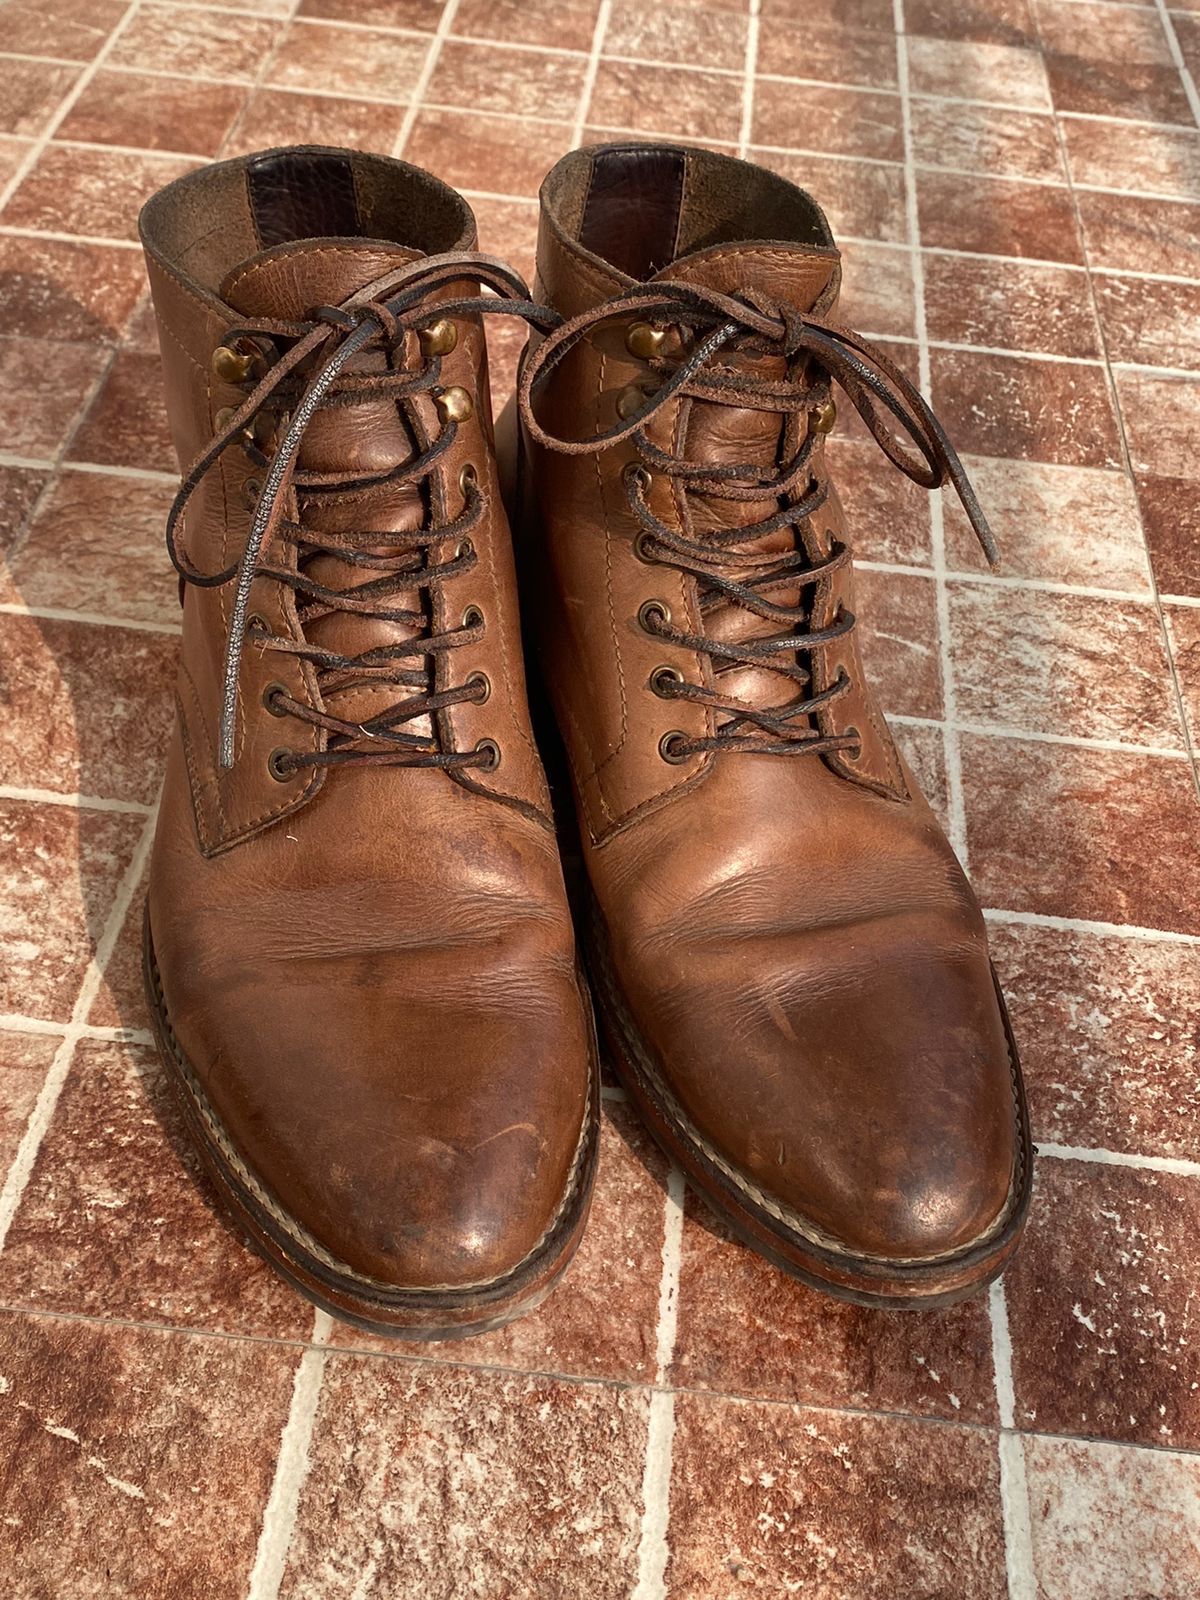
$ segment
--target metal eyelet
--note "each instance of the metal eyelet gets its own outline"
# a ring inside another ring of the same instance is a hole
[[[478,489],[478,478],[475,466],[466,462],[459,473],[458,482],[460,493],[466,498],[469,489]]]
[[[689,759],[689,751],[680,748],[686,741],[686,736],[680,730],[673,730],[663,735],[659,743],[659,754],[662,759],[671,764],[681,764]]]
[[[475,554],[475,547],[471,538],[464,538],[456,545],[454,556],[454,560],[465,560],[471,557]]]
[[[641,463],[635,460],[627,462],[622,471],[622,478],[627,486],[635,486],[641,490],[643,497],[649,492],[652,482],[652,476],[648,469]]]
[[[265,618],[257,612],[250,612],[246,619],[246,632],[248,636],[253,631],[270,634],[271,630]]]
[[[861,734],[856,726],[850,726],[845,731],[846,736],[854,738],[857,742],[853,748],[844,751],[845,758],[852,762],[859,760],[863,753],[862,739]]]
[[[491,696],[491,681],[483,671],[474,671],[464,681],[463,689],[471,689],[479,685],[482,692],[473,697],[473,704],[484,704]]]
[[[671,620],[670,610],[665,602],[658,600],[648,600],[640,606],[637,615],[638,623],[645,632],[657,635]]]
[[[241,497],[244,507],[249,510],[254,510],[261,495],[263,485],[261,480],[252,477],[244,480],[241,492]]]
[[[659,564],[659,558],[651,552],[650,544],[653,536],[646,529],[642,529],[634,536],[633,545],[633,552],[636,558],[646,564]]]
[[[470,605],[463,612],[460,626],[464,629],[471,629],[483,626],[485,621],[483,613],[478,606]]]
[[[290,781],[295,775],[295,769],[293,764],[294,752],[287,748],[278,748],[272,752],[268,759],[267,767],[271,777],[276,781],[282,783]]]
[[[448,354],[456,348],[458,341],[457,325],[450,319],[442,318],[419,331],[418,337],[422,352],[428,356],[438,356]]]
[[[440,418],[443,424],[464,423],[473,416],[474,404],[471,396],[465,388],[455,385],[434,392],[434,402]]]
[[[278,695],[288,696],[288,692],[285,686],[277,682],[271,682],[265,687],[262,697],[264,706],[271,715],[278,717],[288,716],[287,710],[278,705],[277,700]]]
[[[653,693],[660,698],[668,699],[675,698],[667,685],[682,685],[684,681],[683,675],[674,666],[663,665],[654,669],[649,678],[649,686]]]
[[[477,754],[486,754],[489,758],[486,763],[480,763],[478,769],[487,772],[494,772],[499,766],[502,758],[500,747],[494,740],[485,739],[478,742],[474,749]]]

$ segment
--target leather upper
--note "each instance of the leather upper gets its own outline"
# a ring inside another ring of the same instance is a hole
[[[321,694],[319,652],[340,659],[413,639],[413,625],[322,606],[277,576],[255,577],[250,602],[257,628],[239,660],[234,764],[221,767],[218,727],[233,585],[186,586],[175,731],[151,869],[148,917],[167,1010],[198,1097],[224,1131],[242,1175],[308,1252],[362,1278],[413,1289],[486,1283],[518,1267],[552,1228],[577,1171],[593,1103],[589,1032],[543,773],[528,722],[509,531],[496,487],[484,342],[477,315],[461,315],[439,381],[468,391],[474,410],[423,482],[288,493],[287,517],[335,552],[347,545],[372,560],[391,536],[461,512],[463,468],[473,468],[485,505],[460,572],[429,592],[415,588],[388,599],[397,611],[429,605],[427,632],[454,632],[473,607],[481,620],[429,668],[433,695],[485,674],[486,697],[441,706],[412,730],[446,752],[493,740],[501,755],[495,770],[381,765],[271,767],[275,751],[324,754],[332,737],[321,724],[278,713],[278,692],[320,717],[364,723],[409,691],[376,679]],[[273,152],[207,168],[170,186],[145,208],[142,228],[160,333],[172,431],[182,466],[194,462],[247,391],[213,376],[213,352],[247,319],[305,320],[413,259],[474,248],[474,223],[466,203],[427,175],[402,163],[338,151]],[[441,428],[431,390],[402,405],[388,397],[318,410],[301,440],[298,472],[384,473]],[[264,468],[235,444],[198,483],[182,534],[189,562],[214,574],[240,560]],[[358,579],[333,553],[276,539],[260,562],[337,590]],[[434,295],[440,304],[478,292],[467,269]],[[267,634],[300,643],[315,660],[254,644]],[[394,362],[411,367],[420,359],[411,334]],[[354,369],[368,376],[387,364],[370,354]]]
[[[861,668],[855,629],[800,656],[816,696],[844,673],[850,684],[809,718],[813,735],[841,745],[819,753],[779,754],[703,749],[676,763],[664,757],[663,737],[710,738],[726,719],[704,702],[656,695],[651,678],[659,666],[758,706],[780,698],[780,678],[766,668],[663,642],[639,620],[646,603],[665,606],[680,632],[730,644],[780,630],[717,596],[669,561],[641,559],[625,476],[638,462],[633,439],[575,455],[536,442],[527,425],[523,444],[526,611],[570,765],[615,1006],[690,1136],[767,1211],[836,1251],[894,1261],[931,1260],[968,1247],[998,1227],[1020,1181],[1019,1085],[991,972],[982,916],[956,858],[897,750]],[[568,155],[543,186],[537,287],[565,317],[576,317],[644,282],[701,284],[764,306],[836,320],[839,262],[825,219],[807,195],[762,170],[702,151],[620,146]],[[559,441],[584,441],[618,426],[623,393],[638,382],[652,389],[670,374],[629,353],[630,318],[597,322],[554,368],[531,402]],[[694,463],[774,466],[813,422],[683,395],[665,402],[645,428],[651,445]],[[702,540],[765,516],[651,470],[646,499],[662,522]],[[802,549],[815,567],[850,537],[834,491],[807,521],[768,534],[758,551]],[[817,632],[854,609],[852,568],[846,562],[817,584],[780,581],[775,597],[807,596],[807,628]],[[719,359],[729,371],[783,377],[785,361],[731,347]],[[823,439],[812,438],[813,472],[824,478]]]

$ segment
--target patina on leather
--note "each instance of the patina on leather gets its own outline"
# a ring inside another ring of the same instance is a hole
[[[1019,1066],[989,962],[983,917],[955,856],[898,751],[861,668],[847,529],[824,456],[834,396],[853,405],[894,465],[930,489],[953,483],[991,559],[992,538],[956,455],[926,403],[889,359],[836,321],[840,257],[820,208],[797,187],[755,166],[702,151],[628,145],[570,154],[543,185],[536,289],[567,321],[527,351],[521,386],[521,509],[527,618],[570,766],[592,899],[590,955],[600,1008],[621,1069],[653,1130],[740,1233],[790,1270],[854,1299],[924,1305],[968,1294],[1000,1270],[1018,1239],[1029,1192],[1031,1155]]]
[[[583,1226],[595,1155],[597,1104],[592,1043],[542,769],[529,729],[509,531],[497,491],[482,321],[486,313],[537,315],[518,277],[475,249],[475,224],[465,201],[430,175],[403,163],[345,151],[301,147],[209,166],[167,187],[143,211],[142,232],[160,332],[171,425],[185,476],[169,529],[184,602],[178,709],[150,875],[146,974],[161,1044],[198,1146],[231,1209],[271,1261],[330,1310],[395,1334],[429,1338],[488,1327],[538,1302],[569,1257]]]

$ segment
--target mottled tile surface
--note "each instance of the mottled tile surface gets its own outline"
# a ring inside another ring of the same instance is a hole
[[[438,1600],[489,1600],[497,1594],[589,1595],[601,1600],[624,1600],[636,1580],[647,1406],[645,1392],[597,1385],[573,1385],[538,1377],[330,1355],[310,1451],[310,1468],[288,1554],[280,1595],[287,1600],[318,1593],[330,1600],[390,1600],[403,1593]]]
[[[667,1574],[668,1594],[683,1597],[802,1593],[879,1600],[900,1594],[953,1595],[964,1600],[1000,1600],[1007,1594],[995,1444],[986,1434],[887,1419],[859,1418],[773,1406],[701,1401],[689,1396],[677,1401],[671,1493],[671,1549]],[[713,1471],[714,1460],[727,1464],[719,1474]]]
[[[240,1600],[246,1589],[290,1396],[297,1351],[286,1346],[213,1340],[85,1322],[0,1313],[0,1562],[20,1596],[54,1595],[55,1600],[202,1600]]]

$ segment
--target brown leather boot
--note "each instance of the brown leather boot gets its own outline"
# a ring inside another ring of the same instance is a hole
[[[655,1134],[705,1196],[745,1239],[784,1268],[843,1297],[878,1304],[935,1305],[971,1293],[1000,1270],[1018,1240],[1030,1188],[1031,1152],[1020,1072],[975,898],[864,682],[854,630],[852,576],[843,519],[824,461],[836,379],[898,467],[930,487],[954,481],[990,553],[990,536],[952,450],[921,396],[883,356],[834,323],[840,260],[824,216],[807,194],[758,167],[702,151],[629,144],[570,154],[544,183],[538,261],[541,293],[568,321],[528,353],[521,382],[523,513],[530,539],[527,612],[570,765],[592,898],[589,962],[604,1023],[623,1078]]]
[[[598,1105],[590,1015],[579,977],[544,775],[529,729],[508,525],[497,494],[481,312],[531,312],[519,278],[475,249],[474,217],[461,197],[423,171],[386,158],[316,148],[272,152],[211,166],[170,185],[145,206],[141,229],[159,325],[173,437],[187,473],[167,530],[184,601],[178,710],[152,864],[146,928],[146,976],[164,1057],[180,1089],[191,1132],[228,1206],[267,1258],[322,1307],[382,1331],[426,1339],[483,1330],[537,1304],[571,1255],[583,1227],[595,1159]]]

